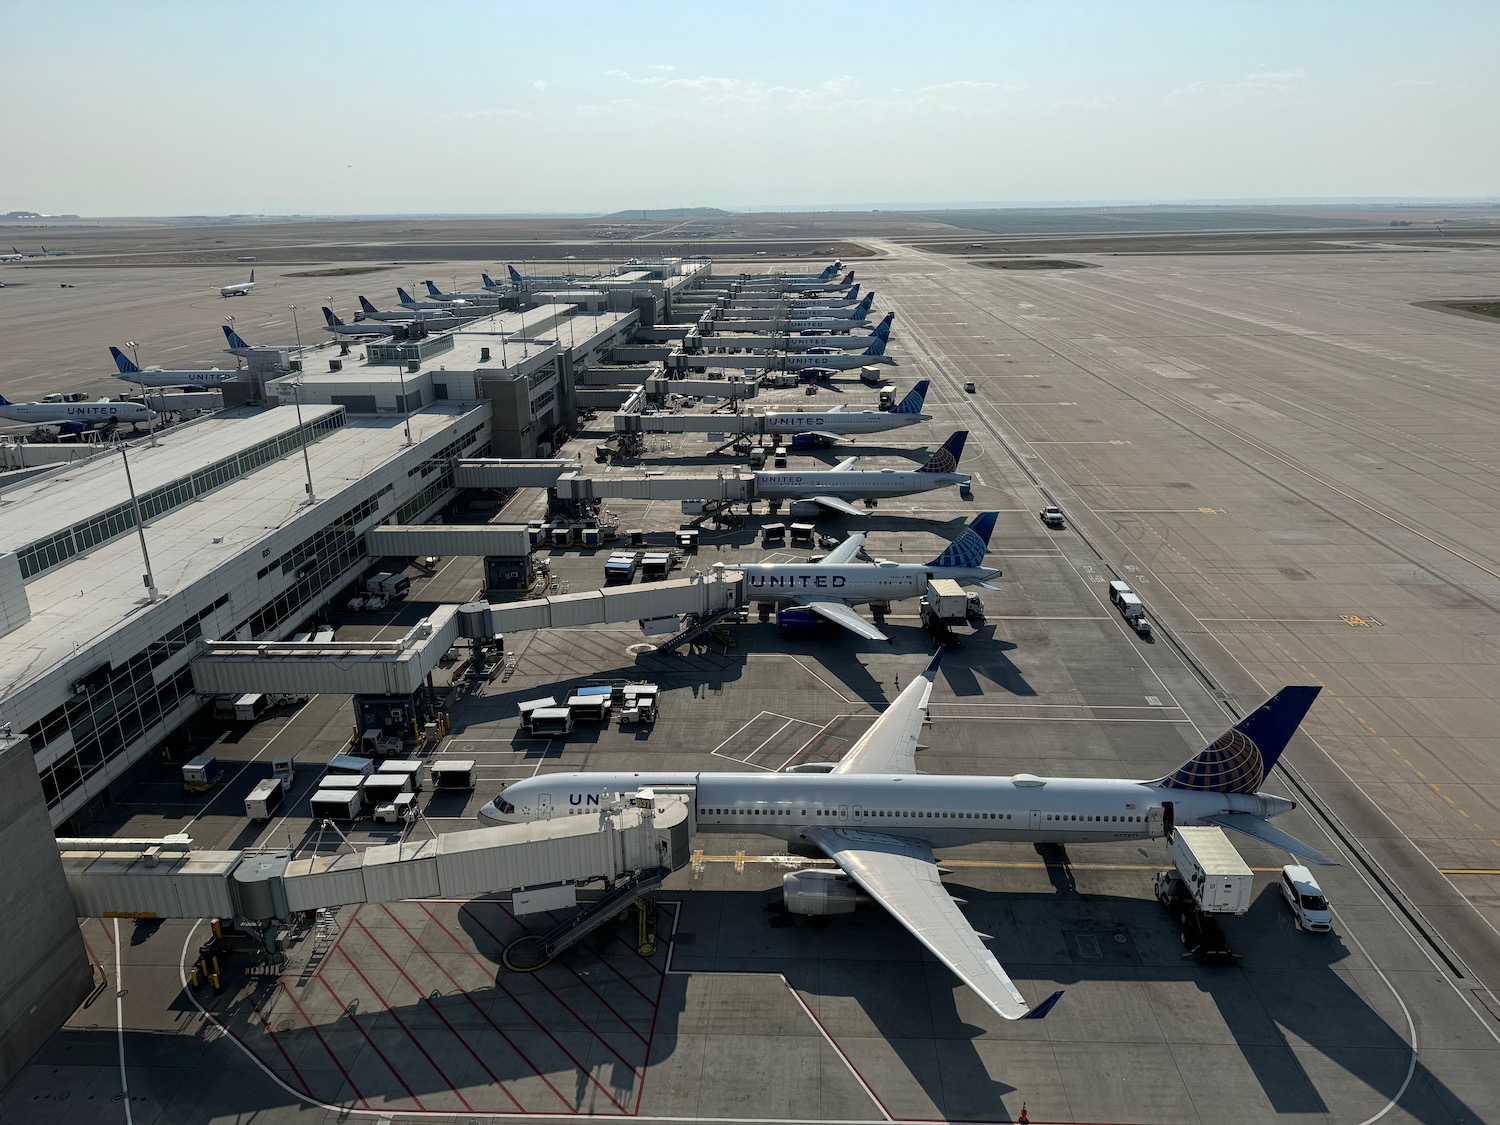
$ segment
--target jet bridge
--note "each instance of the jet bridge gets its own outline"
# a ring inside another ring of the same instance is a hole
[[[598,810],[511,825],[448,833],[332,855],[297,856],[293,851],[198,851],[185,833],[154,840],[58,839],[62,865],[77,917],[199,918],[216,917],[260,925],[274,939],[274,927],[305,911],[431,897],[466,898],[511,891],[522,913],[529,902],[542,911],[576,904],[575,886],[597,880],[632,884],[685,866],[691,859],[690,841],[695,825],[696,786],[679,786],[626,795]]]
[[[510,459],[477,458],[473,459],[460,459],[455,462],[455,485],[460,488],[497,488],[516,489],[530,487],[549,488],[560,474],[579,467],[580,462],[572,459]]]
[[[555,486],[558,499],[577,502],[611,498],[669,500],[697,499],[742,502],[752,498],[755,478],[751,474],[734,471],[719,473],[710,477],[667,476],[649,474],[637,477],[613,476],[602,478],[590,478],[577,473],[567,473],[560,477]],[[733,429],[734,416],[726,416],[725,431]]]
[[[410,696],[419,691],[442,657],[459,637],[482,639],[542,629],[649,621],[692,614],[701,617],[745,604],[743,574],[737,570],[717,574],[696,573],[687,578],[496,604],[443,605],[397,640],[367,642],[205,641],[203,654],[191,662],[194,690],[203,694],[258,693]]]

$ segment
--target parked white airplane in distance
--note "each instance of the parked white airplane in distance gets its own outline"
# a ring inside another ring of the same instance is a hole
[[[790,852],[831,858],[839,870],[801,870],[783,876],[783,900],[790,913],[818,916],[854,912],[860,890],[877,902],[1001,1017],[1042,1018],[1062,995],[1055,991],[1033,1009],[942,886],[935,850],[985,842],[1078,844],[1134,842],[1169,837],[1178,825],[1218,825],[1318,864],[1336,862],[1268,822],[1297,806],[1294,801],[1258,791],[1321,690],[1313,686],[1287,686],[1177,769],[1151,780],[1017,776],[921,775],[916,768],[916,752],[942,650],[838,762],[792,767],[782,773],[632,772],[541,774],[510,784],[478,813],[482,824],[500,825],[596,811],[623,795],[656,786],[692,788],[693,823],[698,834],[758,834],[786,841]]]
[[[895,312],[889,312],[869,333],[851,334],[816,329],[795,333],[788,333],[777,338],[776,349],[786,351],[803,351],[821,349],[836,351],[855,351],[868,347],[876,337],[888,340],[895,316]],[[714,340],[713,335],[700,338],[708,343]]]
[[[768,365],[768,370],[796,371],[804,381],[812,381],[825,374],[833,374],[870,365],[897,363],[894,358],[885,354],[888,343],[887,335],[875,333],[864,352],[850,353],[841,348],[817,347],[794,353],[773,354]]]
[[[809,286],[826,284],[834,281],[843,265],[842,260],[835,260],[818,273],[800,273],[780,271],[770,271],[761,274],[741,273],[738,279],[744,287],[756,287],[768,285]]]
[[[496,282],[486,271],[481,274],[483,285],[486,291],[495,296],[501,296],[513,293],[516,287],[512,284],[504,284]]]
[[[861,286],[856,284],[841,296],[833,294],[821,295],[782,295],[763,293],[744,294],[730,299],[729,307],[733,309],[761,308],[784,309],[810,309],[833,308],[844,309],[857,305],[866,297],[874,293],[861,295]]]
[[[231,325],[220,325],[228,345],[224,350],[230,354],[242,357],[247,357],[257,352],[275,351],[290,352],[297,352],[304,349],[295,344],[273,345],[253,345],[248,343]]]
[[[752,276],[740,278],[740,296],[767,295],[784,295],[805,296],[846,290],[854,282],[854,271],[850,270],[842,279],[834,276],[824,279],[806,277],[791,277],[779,278]]]
[[[724,309],[721,314],[725,319],[762,320],[784,318],[798,318],[808,320],[830,320],[847,319],[863,321],[870,315],[875,294],[872,290],[855,304],[846,307],[831,305],[807,306],[794,306],[786,304],[760,305],[732,304]]]
[[[946,486],[968,484],[970,475],[956,472],[969,431],[955,431],[921,468],[914,470],[859,470],[854,468],[859,458],[847,458],[833,469],[808,472],[755,471],[755,493],[758,498],[775,498],[814,503],[848,515],[866,515],[851,500],[872,500],[916,494]]]
[[[440,310],[404,308],[399,310],[378,310],[365,296],[361,295],[357,298],[362,310],[355,314],[355,322],[375,321],[405,323],[410,323],[418,320],[435,319],[449,314]]]
[[[571,284],[578,281],[583,280],[583,275],[572,274],[564,275],[546,275],[524,276],[517,271],[514,266],[507,266],[508,275],[512,286],[522,289],[529,288],[539,284],[553,285],[558,284]],[[487,288],[493,284],[486,274],[484,280]]]
[[[906,564],[880,559],[870,562],[855,562],[864,544],[864,533],[852,534],[817,563],[764,563],[733,567],[744,572],[747,595],[753,601],[770,601],[803,608],[865,639],[890,642],[887,634],[855,613],[852,607],[874,601],[896,601],[922,596],[930,579],[949,579],[964,585],[988,585],[990,579],[1001,576],[1001,569],[981,566],[997,519],[997,512],[980,513],[938,557],[925,564]]]
[[[130,422],[135,429],[139,424],[153,422],[158,415],[144,405],[103,399],[93,402],[47,402],[13,403],[0,394],[0,418],[30,425],[57,426],[62,433],[75,435],[94,427]]]
[[[436,301],[460,301],[470,304],[482,304],[488,306],[496,306],[499,301],[498,295],[491,292],[475,293],[466,292],[456,293],[444,293],[430,279],[423,282],[429,297]]]
[[[181,387],[206,389],[236,378],[239,373],[235,370],[226,370],[215,368],[204,370],[167,370],[155,365],[142,369],[116,347],[109,348],[119,372],[113,377],[148,387]]]
[[[38,251],[22,252],[13,245],[12,249],[14,257],[9,260],[52,257],[65,257],[73,255],[73,251],[66,250],[58,251],[50,251],[43,245]]]
[[[27,256],[13,247],[13,253],[9,254],[0,254],[0,262],[10,262],[21,261]]]
[[[930,381],[922,380],[890,411],[847,411],[840,405],[826,411],[771,410],[763,418],[764,432],[772,434],[814,434],[829,443],[843,442],[851,435],[884,432],[930,420],[931,416],[922,412]]]
[[[233,284],[219,288],[220,296],[226,298],[248,295],[255,285],[255,270],[251,269],[247,282]]]
[[[372,321],[367,319],[355,324],[348,324],[335,315],[330,308],[325,306],[321,308],[325,317],[326,327],[336,338],[343,339],[369,338],[394,335],[399,330],[405,330],[407,326],[416,323],[413,317],[403,317],[400,322]]]
[[[463,300],[447,300],[439,302],[418,302],[403,288],[398,287],[397,292],[401,305],[410,310],[445,310],[450,311],[466,307],[470,303]]]
[[[783,316],[770,318],[738,317],[733,309],[719,310],[710,318],[711,332],[720,334],[825,331],[849,331],[866,327],[868,312],[842,317],[823,316],[809,317],[798,311],[790,311]],[[849,310],[852,315],[857,310]]]

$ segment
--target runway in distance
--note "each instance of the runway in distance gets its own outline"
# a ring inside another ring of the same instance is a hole
[[[115,361],[118,370],[115,378],[150,387],[180,387],[206,389],[237,377],[238,371],[214,368],[203,370],[167,370],[155,365],[142,369],[116,347],[111,346],[109,350]]]
[[[856,470],[857,458],[848,458],[833,469],[807,472],[759,471],[754,472],[756,496],[814,503],[850,515],[861,516],[867,514],[849,501],[875,500],[926,492],[949,485],[966,485],[972,478],[956,471],[968,436],[967,430],[954,432],[920,469],[912,470],[885,469],[875,470]]]
[[[219,288],[220,297],[227,298],[248,295],[255,286],[255,270],[251,269],[247,282],[233,284]]]
[[[922,674],[901,693],[839,762],[789,768],[779,773],[603,772],[542,774],[512,783],[479,811],[482,824],[501,825],[596,811],[627,793],[657,786],[690,787],[697,834],[756,834],[786,841],[790,852],[831,858],[839,870],[803,870],[783,876],[783,900],[790,913],[814,916],[852,913],[861,891],[878,903],[998,1014],[1007,1019],[1044,1017],[1062,994],[1055,991],[1033,1009],[943,887],[934,850],[985,842],[1072,844],[1134,842],[1169,837],[1178,825],[1218,825],[1318,863],[1336,862],[1268,822],[1297,806],[1294,801],[1258,791],[1320,692],[1313,686],[1287,686],[1177,769],[1152,780],[1014,776],[921,775],[915,757],[942,653],[941,649]]]
[[[45,402],[13,403],[0,394],[0,418],[29,425],[57,426],[62,433],[75,435],[96,427],[106,426],[112,423],[130,423],[134,427],[154,421],[158,414],[142,404],[101,399],[94,402]]]
[[[878,559],[871,562],[856,561],[865,541],[864,533],[853,533],[820,561],[805,563],[763,563],[729,568],[743,571],[747,596],[753,601],[768,601],[804,608],[862,638],[890,642],[887,634],[855,613],[852,606],[913,598],[924,594],[929,580],[944,579],[991,588],[988,580],[1001,576],[1001,569],[981,566],[998,516],[994,511],[979,514],[942,553],[926,564],[907,564]]]
[[[922,412],[930,385],[930,380],[922,380],[890,411],[847,411],[840,405],[826,411],[771,410],[763,418],[764,432],[772,434],[814,434],[830,444],[842,442],[852,435],[890,431],[930,420],[931,416]]]

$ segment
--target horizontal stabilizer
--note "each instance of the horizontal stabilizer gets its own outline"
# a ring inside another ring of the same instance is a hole
[[[1339,861],[1331,858],[1271,824],[1263,818],[1247,813],[1228,812],[1204,817],[1207,821],[1251,837],[1303,859],[1322,866],[1340,866]]]

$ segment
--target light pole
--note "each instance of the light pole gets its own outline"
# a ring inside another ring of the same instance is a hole
[[[302,451],[306,476],[306,489],[309,507],[317,502],[311,473],[307,434],[303,424],[301,408],[301,378],[305,378],[305,370],[298,381],[292,385]],[[292,314],[294,322],[294,331],[298,347],[299,363],[301,363],[302,346],[300,339],[300,328],[297,316],[297,305],[288,305],[289,310]]]
[[[127,340],[125,345],[131,349],[134,365],[139,369],[138,350],[137,341]],[[164,415],[164,391],[158,390],[158,421],[161,421]],[[147,406],[150,407],[151,389],[148,385],[142,384],[142,396]],[[154,424],[149,431],[150,441],[153,447],[157,446],[156,429]]]
[[[148,602],[153,603],[157,600],[158,594],[151,566],[144,530],[142,513],[136,493],[133,486],[133,480],[128,461],[128,443],[122,442],[119,447],[122,456],[128,488],[145,568],[143,582],[148,592]]]
[[[406,368],[406,360],[398,355],[398,376],[401,394],[401,406],[405,429],[406,447],[414,445],[410,424],[408,404],[404,376]]]

